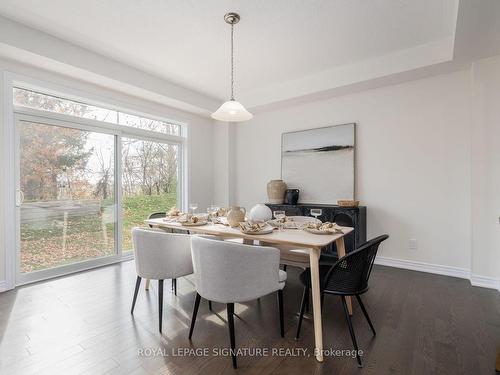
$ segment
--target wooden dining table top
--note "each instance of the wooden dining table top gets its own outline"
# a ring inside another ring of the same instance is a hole
[[[215,235],[227,237],[233,237],[279,244],[295,245],[307,248],[321,248],[326,246],[354,230],[352,227],[341,227],[342,233],[330,234],[313,234],[300,229],[285,229],[282,231],[275,230],[271,233],[267,234],[245,234],[237,227],[233,228],[223,224],[213,224],[209,223],[205,225],[197,226],[185,226],[178,222],[172,221],[167,221],[163,218],[145,220],[144,223],[156,227],[174,229],[179,229],[188,230],[192,233],[198,233]]]

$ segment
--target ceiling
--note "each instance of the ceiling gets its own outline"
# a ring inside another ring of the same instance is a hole
[[[229,94],[229,26],[224,23],[223,16],[227,11],[237,11],[241,16],[241,22],[235,27],[236,81],[236,97],[255,106],[304,93],[323,90],[333,85],[345,85],[347,78],[355,80],[369,78],[367,66],[375,76],[446,60],[452,49],[457,19],[458,0],[223,0],[71,0],[54,0],[41,2],[37,0],[1,0],[0,14],[16,21],[197,92],[220,100],[227,99]]]

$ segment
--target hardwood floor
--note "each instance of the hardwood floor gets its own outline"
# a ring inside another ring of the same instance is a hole
[[[212,356],[180,356],[180,350],[208,348],[210,354],[228,347],[229,336],[224,305],[214,303],[214,313],[209,312],[207,302],[202,300],[192,342],[188,340],[189,324],[195,295],[191,278],[178,279],[178,297],[173,296],[166,281],[164,305],[163,335],[158,334],[157,303],[157,284],[153,283],[149,291],[140,290],[134,316],[129,315],[135,280],[135,271],[133,261],[120,264],[28,286],[0,294],[0,374],[93,374],[327,374],[494,374],[496,353],[500,340],[500,295],[497,291],[473,287],[465,280],[378,266],[374,268],[370,291],[363,297],[378,334],[374,338],[355,301],[353,322],[360,348],[364,351],[364,369],[358,369],[354,357],[327,357],[322,364],[316,362],[313,353],[313,329],[311,320],[304,320],[299,342],[294,340],[301,290],[298,280],[299,270],[288,267],[289,275],[285,294],[285,339],[280,339],[277,303],[275,294],[256,301],[236,305],[236,344],[238,348],[268,348],[269,357],[242,356],[238,358],[238,370],[232,370],[230,357]],[[326,296],[323,313],[325,348],[352,350],[352,346],[339,298]],[[272,349],[306,349],[306,356],[290,357],[270,356]],[[169,355],[145,356],[153,351]]]

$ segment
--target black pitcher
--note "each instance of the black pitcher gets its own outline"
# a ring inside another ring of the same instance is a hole
[[[285,193],[285,200],[284,204],[289,205],[295,205],[298,203],[299,195],[299,189],[287,189]]]

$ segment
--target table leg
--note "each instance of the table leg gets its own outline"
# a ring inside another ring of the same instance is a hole
[[[319,362],[323,362],[323,345],[322,328],[321,305],[321,300],[319,268],[319,260],[321,249],[314,248],[310,250],[310,262],[312,294],[313,308],[313,312],[314,326],[316,358]]]
[[[150,284],[150,279],[146,279],[145,288],[145,290],[149,290]]]
[[[340,258],[346,255],[344,238],[342,237],[336,240],[336,246],[339,259]],[[346,299],[348,310],[350,315],[352,316],[353,314],[352,305],[352,301],[350,296],[349,295]]]

